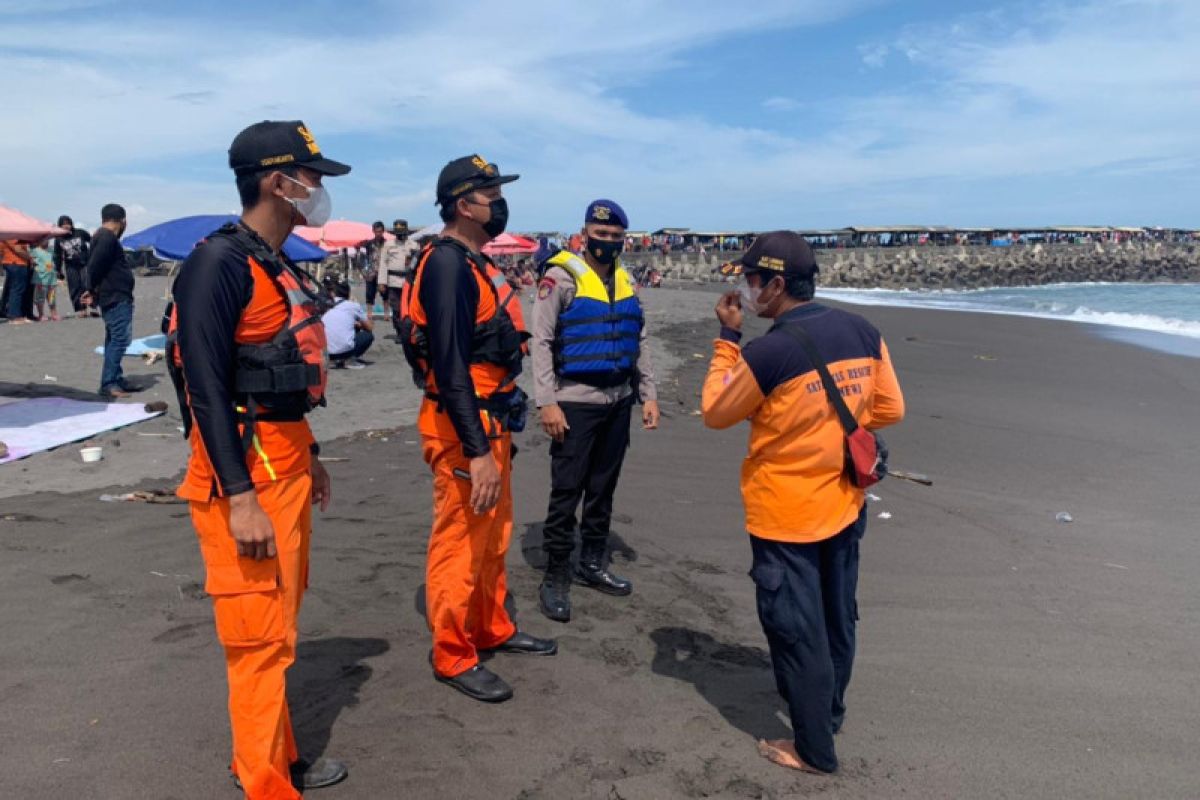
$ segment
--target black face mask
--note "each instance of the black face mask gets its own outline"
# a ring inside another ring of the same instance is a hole
[[[623,251],[624,241],[619,241],[613,242],[607,241],[593,240],[589,238],[587,246],[587,253],[593,257],[598,264],[609,266],[615,263],[617,258]]]
[[[495,238],[505,231],[508,222],[509,214],[507,202],[505,198],[501,197],[490,201],[488,205],[490,212],[490,217],[488,221],[482,225],[483,229],[490,237]]]

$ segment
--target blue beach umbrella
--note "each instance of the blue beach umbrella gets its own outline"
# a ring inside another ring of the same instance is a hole
[[[226,223],[234,222],[239,218],[235,215],[200,215],[181,218],[158,224],[123,238],[122,243],[125,248],[133,250],[151,246],[158,257],[169,260],[181,260],[187,257],[197,244]],[[295,262],[320,261],[329,255],[325,251],[293,234],[285,241],[283,249],[285,254]]]

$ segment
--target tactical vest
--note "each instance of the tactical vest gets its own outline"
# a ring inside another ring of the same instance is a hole
[[[318,406],[325,405],[326,371],[325,360],[326,338],[321,316],[330,303],[310,275],[283,256],[272,252],[243,226],[231,223],[224,226],[210,236],[202,246],[234,248],[264,271],[288,304],[288,321],[271,340],[264,343],[238,342],[234,370],[234,401],[247,451],[253,442],[255,421],[297,421]],[[192,420],[183,371],[183,357],[178,345],[178,326],[177,311],[172,302],[166,314],[166,363],[180,402],[186,437],[190,435]]]
[[[521,371],[526,339],[528,339],[515,290],[510,287],[502,273],[485,256],[473,252],[457,240],[445,236],[428,244],[421,252],[411,278],[402,291],[399,313],[400,319],[400,342],[417,386],[436,400],[436,375],[431,375],[429,344],[425,328],[426,316],[419,299],[420,285],[426,264],[437,247],[452,247],[458,249],[465,257],[477,282],[481,299],[490,294],[493,300],[491,311],[481,301],[471,342],[470,368],[472,379],[482,399],[511,387]]]
[[[631,382],[635,374],[640,352],[641,335],[644,325],[644,314],[629,275],[619,263],[615,265],[614,284],[615,296],[610,298],[604,281],[582,258],[564,250],[549,259],[547,264],[565,269],[574,277],[576,288],[575,298],[559,315],[554,344],[554,362],[556,374],[569,380],[600,387],[616,386]]]

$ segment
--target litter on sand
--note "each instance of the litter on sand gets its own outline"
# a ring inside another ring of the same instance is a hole
[[[891,512],[884,511],[879,513],[878,517],[885,520],[893,518]]]
[[[181,504],[186,502],[168,490],[139,490],[132,492],[118,495],[104,494],[99,497],[100,502],[142,502],[156,504]]]

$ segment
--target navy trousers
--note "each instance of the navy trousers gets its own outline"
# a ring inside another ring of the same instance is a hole
[[[785,543],[751,536],[753,564],[750,574],[756,585],[757,611],[768,642],[778,690],[788,706],[798,754],[808,765],[828,773],[838,769],[833,736],[840,728],[845,715],[845,692],[850,680],[855,651],[857,611],[856,595],[859,561],[859,543],[866,529],[866,508],[865,504],[855,522],[830,539],[808,544]]]

